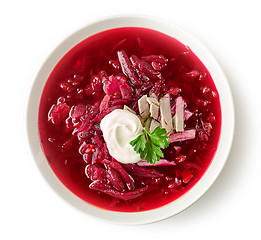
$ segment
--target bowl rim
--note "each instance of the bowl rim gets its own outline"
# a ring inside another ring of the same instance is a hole
[[[235,120],[234,105],[232,95],[227,78],[218,63],[209,51],[194,37],[174,23],[152,16],[132,14],[133,15],[123,15],[111,16],[100,19],[88,24],[84,27],[72,34],[57,46],[48,57],[41,67],[34,80],[28,100],[26,125],[28,140],[33,158],[42,176],[59,196],[71,205],[91,216],[104,220],[120,224],[134,225],[150,223],[162,220],[172,216],[184,210],[198,200],[212,185],[222,170],[228,157],[232,143],[234,134]],[[187,192],[182,196],[173,202],[158,208],[142,212],[133,212],[129,213],[123,212],[116,212],[100,208],[87,203],[76,196],[63,185],[55,175],[49,165],[41,148],[38,130],[38,110],[40,99],[45,83],[53,68],[64,55],[74,46],[86,38],[96,33],[110,29],[120,27],[140,27],[153,29],[159,31],[175,38],[189,47],[199,58],[209,71],[219,93],[222,117],[220,138],[217,150],[211,164],[198,182]]]

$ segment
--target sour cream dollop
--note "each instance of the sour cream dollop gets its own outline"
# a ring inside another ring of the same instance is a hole
[[[127,110],[116,109],[107,115],[103,118],[100,124],[102,132],[110,154],[113,157],[118,161],[122,163],[135,163],[141,160],[139,154],[136,153],[133,148],[129,143],[143,132],[143,127],[139,118],[134,114]]]

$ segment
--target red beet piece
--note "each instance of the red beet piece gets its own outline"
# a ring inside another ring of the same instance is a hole
[[[134,69],[125,51],[123,50],[117,52],[119,61],[121,65],[122,71],[128,78],[130,82],[130,85],[134,87],[139,87],[141,86],[141,82],[137,75],[136,74]]]
[[[92,121],[93,123],[97,123],[101,122],[101,120],[108,114],[105,112],[100,112]],[[110,108],[109,111],[110,113]]]
[[[94,134],[96,135],[100,135],[101,137],[102,133],[102,132],[99,124],[93,124],[92,126],[92,130],[94,130]]]
[[[153,68],[155,71],[159,71],[162,70],[162,66],[158,63],[153,61],[151,64]]]
[[[88,153],[84,154],[83,155],[83,159],[87,164],[91,164],[92,160],[92,154],[90,153],[86,154]]]
[[[216,122],[216,118],[214,114],[212,113],[210,113],[207,118],[207,122],[208,121],[211,123],[215,123]]]
[[[122,84],[120,86],[120,91],[123,99],[125,99],[129,101],[133,100],[132,99],[132,93],[133,89],[126,83]]]
[[[110,111],[109,105],[110,101],[110,99],[111,99],[109,95],[105,95],[100,104],[99,109],[100,112],[94,117],[92,121],[94,123],[98,123],[96,122],[100,123],[100,122]]]
[[[175,162],[178,163],[184,162],[184,161],[186,158],[186,156],[182,154],[178,155],[175,159]]]
[[[75,88],[71,86],[67,83],[65,82],[64,82],[60,84],[60,87],[67,92],[69,92],[73,90]]]
[[[171,181],[170,181],[168,185],[168,188],[171,189],[175,188],[176,186],[175,180]]]
[[[188,120],[193,114],[193,113],[188,110],[185,110],[184,113],[184,121]]]
[[[79,153],[83,155],[84,154],[88,154],[94,152],[95,148],[95,147],[94,145],[89,143],[88,145],[86,142],[83,142],[79,149]]]
[[[207,122],[204,122],[203,125],[203,127],[205,131],[208,135],[210,135],[212,128],[212,127],[211,123]]]
[[[81,125],[78,130],[77,132],[78,134],[83,131],[86,132],[87,132],[91,129],[92,125],[90,123],[91,119],[90,116],[87,115],[81,124]]]
[[[202,86],[201,88],[200,86],[200,91],[202,95],[204,98],[208,98],[211,97],[212,93],[211,94],[211,89],[210,88],[206,86]]]
[[[153,86],[152,82],[145,82],[141,87],[142,92],[144,92],[150,90]]]
[[[104,158],[103,163],[108,165],[112,168],[119,172],[119,173],[124,181],[127,187],[130,191],[134,190],[134,182],[130,175],[129,175],[119,163],[114,161],[115,162],[110,161],[106,159],[105,160]]]
[[[121,73],[120,73],[116,75],[115,74],[115,79],[119,81],[120,85],[121,84],[127,83],[127,79],[126,76]]]
[[[199,76],[200,75],[198,71],[197,70],[193,70],[184,74],[184,79],[189,82],[192,82],[196,80]]]
[[[175,88],[170,88],[168,92],[173,95],[174,95],[174,96],[179,94],[181,91],[181,89],[177,87]]]
[[[165,176],[161,173],[155,170],[151,169],[144,168],[134,164],[125,164],[124,166],[127,170],[128,171],[137,176],[142,177],[148,178],[155,177],[161,177]]]
[[[185,169],[185,170],[181,172],[182,181],[185,183],[187,183],[192,179],[193,175],[192,171],[189,169]]]
[[[103,91],[106,93],[106,87],[109,80],[108,77],[107,73],[104,71],[100,71],[99,74],[100,79],[101,79]]]
[[[104,142],[102,138],[98,135],[93,136],[93,139],[92,139],[95,144],[101,149],[104,147]]]
[[[182,165],[184,168],[185,169],[195,169],[199,171],[203,170],[201,169],[203,168],[199,165],[195,163],[191,162],[186,162],[186,161],[182,163]]]
[[[73,77],[72,81],[72,85],[76,86],[80,85],[80,84],[84,79],[82,75],[78,74],[74,74]]]
[[[110,112],[111,112],[117,109],[123,109],[123,105],[116,105],[111,107],[110,108]]]
[[[92,85],[87,85],[84,89],[85,94],[88,96],[92,95],[93,94],[93,90],[91,86]]]
[[[98,94],[102,92],[102,86],[103,86],[101,78],[97,75],[92,75],[91,78],[91,85],[94,92],[94,94]]]
[[[136,55],[132,55],[130,58],[130,60],[135,70],[135,71],[140,79],[144,82],[146,82],[150,81],[149,77],[148,77],[141,71],[140,70],[138,66],[140,61],[140,60]]]
[[[114,99],[116,100],[112,100],[111,103],[112,106],[123,105],[125,105],[129,103],[130,102],[124,99]]]
[[[106,178],[106,173],[105,169],[97,164],[92,164],[94,165],[87,165],[85,169],[85,173],[87,177],[93,181],[99,180],[104,182]]]
[[[198,132],[199,139],[201,142],[205,142],[209,141],[209,136],[204,130],[200,129]]]
[[[120,68],[120,64],[118,60],[110,60],[109,63],[115,70],[119,71],[121,67]]]
[[[112,186],[117,190],[124,193],[125,189],[124,183],[119,173],[115,170],[109,166],[108,166],[106,170],[106,175],[107,179]]]
[[[108,151],[107,145],[108,144],[104,143],[103,150],[102,150],[104,153],[104,159],[111,159],[111,155],[109,153],[109,149]]]
[[[166,58],[162,55],[151,55],[147,56],[143,56],[142,59],[147,61],[150,62],[165,63],[167,63],[168,59]]]
[[[101,113],[102,112],[109,113],[109,107],[110,97],[109,95],[105,95],[101,102],[99,108]]]
[[[176,154],[179,154],[182,149],[182,147],[178,146],[174,146],[174,147]]]
[[[48,116],[48,121],[50,121],[54,124],[57,125],[64,121],[68,116],[69,114],[70,108],[67,104],[63,103],[58,103],[60,104],[54,104],[49,111]]]
[[[92,164],[101,163],[104,158],[104,152],[100,149],[99,148],[95,148],[95,150],[92,155]]]
[[[158,184],[162,182],[162,178],[144,178],[141,180],[141,184],[146,185],[153,185],[153,187],[156,187],[156,184]]]
[[[99,162],[98,160],[99,158],[99,152],[97,148],[95,148],[95,150],[92,155],[92,164],[95,164]]]
[[[75,74],[71,77],[70,77],[65,81],[60,84],[60,87],[64,90],[69,93],[70,92],[71,92],[77,88],[83,80],[83,77],[82,76],[78,74]]]
[[[147,76],[153,78],[161,78],[161,76],[160,72],[154,70],[152,66],[147,62],[143,60],[140,60],[139,64],[138,65],[139,68],[141,72],[142,72]]]
[[[73,106],[71,109],[70,114],[71,118],[75,119],[79,118],[85,114],[86,110],[86,106],[82,104],[78,104],[80,105]]]
[[[112,95],[116,93],[119,93],[120,91],[120,84],[118,80],[116,79],[115,78],[112,74],[110,77],[109,75],[109,79],[106,87],[106,92],[108,95]]]
[[[90,125],[91,120],[99,113],[99,104],[98,102],[94,104],[88,112],[79,129],[78,128],[78,133],[82,131],[88,132],[91,129],[92,125],[91,123]]]
[[[193,100],[196,105],[201,108],[206,108],[211,102],[212,101],[206,100],[204,100],[200,98],[194,97]]]
[[[84,131],[80,131],[82,132],[77,133],[78,140],[81,141],[83,139],[89,139],[93,137],[94,133],[94,131],[90,131],[86,132]]]
[[[164,82],[164,81],[165,80],[161,79],[157,81],[156,81],[154,85],[151,89],[149,93],[150,96],[152,93],[155,93],[156,96],[159,96],[161,92]]]
[[[129,200],[134,199],[140,196],[145,192],[149,189],[148,188],[147,186],[130,192],[120,192],[111,188],[111,187],[105,184],[100,181],[95,181],[89,185],[89,187],[90,189],[102,192],[116,198],[124,200]]]

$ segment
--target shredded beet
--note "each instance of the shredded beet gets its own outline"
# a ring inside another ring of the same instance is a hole
[[[85,169],[86,176],[92,180],[93,181],[99,180],[99,181],[103,182],[107,181],[105,180],[106,178],[106,173],[105,169],[100,166],[96,164],[91,164],[93,165],[87,165]]]
[[[120,85],[119,81],[115,79],[115,77],[111,75],[109,78],[106,88],[106,93],[109,95],[113,95],[113,94],[121,92],[120,91]]]
[[[122,98],[127,100],[130,101],[132,100],[132,93],[133,91],[131,87],[126,83],[122,84],[121,84],[119,88],[120,88],[120,93],[121,91]]]
[[[149,82],[150,79],[140,70],[138,66],[139,66],[140,60],[137,56],[133,55],[130,58],[130,60],[135,70],[135,71],[140,79],[144,82]]]
[[[99,102],[95,103],[87,113],[84,120],[83,121],[79,129],[78,128],[78,133],[82,131],[85,131],[86,132],[90,130],[92,126],[90,123],[93,118],[99,113],[99,103],[97,103]]]
[[[131,85],[134,87],[139,87],[141,86],[141,82],[137,75],[136,74],[126,53],[124,50],[122,50],[117,52],[119,61],[120,62],[123,73],[127,76],[129,80]]]
[[[149,94],[150,95],[153,93],[158,97],[161,93],[164,81],[164,79],[159,79],[161,80],[156,81],[150,91]]]
[[[142,73],[148,77],[154,78],[158,78],[161,79],[161,75],[160,72],[154,70],[152,66],[147,62],[143,60],[140,60],[138,66],[138,67]]]
[[[186,121],[194,114],[188,110],[185,110],[184,113],[184,121]]]
[[[67,104],[63,103],[58,103],[60,104],[53,105],[50,110],[48,116],[48,120],[52,122],[53,124],[57,125],[64,121],[68,116],[70,109],[70,108]]]
[[[179,154],[182,149],[182,147],[178,146],[174,146],[174,147],[176,154]]]
[[[125,183],[127,187],[130,191],[133,191],[134,189],[134,182],[132,178],[124,169],[118,162],[114,161],[113,162],[106,159],[105,160],[104,158],[103,163],[108,165],[112,168],[118,171]]]
[[[165,63],[167,63],[168,59],[166,58],[162,55],[152,55],[148,56],[143,56],[142,59],[147,61],[150,62]]]
[[[105,95],[103,99],[100,104],[99,110],[101,111],[99,112],[109,113],[109,107],[110,97],[109,95]]]
[[[80,105],[77,105],[71,108],[70,115],[72,119],[76,119],[79,118],[85,114],[86,110],[86,106],[82,104],[78,104]]]
[[[105,184],[100,181],[95,181],[91,183],[89,187],[94,190],[102,192],[122,200],[129,200],[134,199],[140,196],[145,192],[149,189],[148,188],[147,186],[130,192],[120,192],[111,188],[111,187]]]
[[[126,170],[135,175],[141,177],[150,178],[157,177],[161,177],[165,176],[161,173],[155,170],[151,169],[144,168],[134,164],[126,164],[123,166],[127,169]]]
[[[124,99],[115,99],[111,101],[111,105],[113,106],[122,105],[126,105],[130,102],[128,100]]]
[[[107,173],[106,176],[109,183],[117,190],[124,193],[125,189],[124,183],[119,173],[115,170],[109,166],[107,166],[106,173]]]
[[[162,70],[163,66],[162,67],[159,63],[155,62],[152,62],[151,64],[153,68],[155,71],[159,71]]]
[[[99,147],[101,150],[104,146],[104,141],[102,137],[98,135],[93,136],[93,139],[92,139],[95,145]]]

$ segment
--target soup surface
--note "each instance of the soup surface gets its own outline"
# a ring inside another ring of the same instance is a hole
[[[131,27],[108,30],[89,37],[71,49],[57,64],[49,76],[42,93],[39,109],[39,133],[43,150],[47,160],[54,173],[65,186],[78,197],[89,203],[102,208],[115,211],[128,212],[144,211],[157,208],[176,200],[192,188],[204,174],[211,162],[218,146],[221,124],[221,113],[219,96],[213,81],[208,71],[202,63],[190,49],[175,39],[162,33],[148,29]],[[170,143],[168,147],[162,150],[164,155],[163,164],[149,166],[143,161],[136,163],[123,163],[119,162],[111,156],[101,130],[100,123],[105,116],[117,109],[129,108],[139,115],[139,109],[138,100],[145,95],[149,97],[154,93],[159,100],[168,95],[172,116],[174,120],[177,100],[183,98],[184,130],[171,132],[169,136]],[[188,135],[193,131],[194,135]]]

